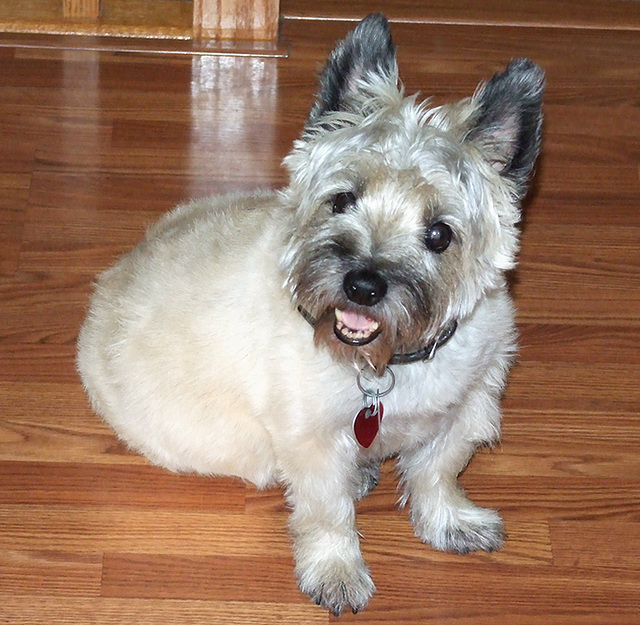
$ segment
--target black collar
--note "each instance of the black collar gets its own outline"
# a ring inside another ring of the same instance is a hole
[[[389,365],[406,364],[422,361],[431,361],[435,356],[438,349],[446,344],[453,336],[457,328],[457,321],[454,320],[444,328],[434,340],[421,349],[408,353],[398,353],[393,355],[388,363]],[[317,321],[310,313],[300,306],[297,307],[298,311],[305,320],[313,327],[315,326]]]

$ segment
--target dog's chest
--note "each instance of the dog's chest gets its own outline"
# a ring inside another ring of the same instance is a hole
[[[464,392],[465,382],[460,376],[447,378],[444,371],[433,368],[434,363],[417,363],[409,365],[401,365],[392,367],[393,385],[390,389],[390,375],[386,374],[379,386],[363,383],[357,385],[359,392],[365,391],[362,395],[362,407],[354,411],[352,426],[354,436],[359,443],[363,453],[373,455],[391,455],[416,444],[435,437],[450,427],[454,408]]]

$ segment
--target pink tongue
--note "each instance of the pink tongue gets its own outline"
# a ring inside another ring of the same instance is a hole
[[[342,322],[349,328],[353,330],[369,330],[375,322],[375,320],[352,311],[343,311],[341,313]]]

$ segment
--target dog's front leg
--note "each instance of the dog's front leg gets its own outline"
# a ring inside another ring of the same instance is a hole
[[[400,455],[398,461],[405,488],[403,502],[410,501],[411,519],[417,536],[437,549],[462,553],[479,550],[494,551],[502,546],[504,535],[504,524],[497,511],[479,507],[469,500],[458,483],[458,477],[478,447],[496,441],[499,432],[500,416],[498,404],[492,392],[482,389],[476,389],[470,395],[452,424],[429,444],[411,450]]]
[[[296,446],[295,454],[288,453],[283,468],[283,477],[287,487],[287,498],[291,507],[290,528],[293,535],[297,577],[301,590],[317,603],[337,615],[350,606],[355,613],[367,605],[375,589],[360,550],[358,535],[355,525],[355,502],[358,492],[360,474],[356,463],[353,440],[320,441],[315,440]]]

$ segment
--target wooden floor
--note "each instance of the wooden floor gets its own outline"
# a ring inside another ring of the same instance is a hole
[[[75,339],[87,305],[92,276],[134,245],[150,222],[182,199],[207,193],[284,184],[280,162],[300,130],[314,91],[314,71],[333,43],[349,27],[342,21],[308,19],[309,2],[284,1],[283,37],[292,45],[289,59],[237,57],[174,57],[0,47],[0,624],[313,624],[334,620],[297,592],[281,492],[261,493],[232,480],[172,475],[127,452],[90,410],[74,369]],[[506,393],[503,444],[476,457],[461,480],[475,501],[502,510],[510,537],[502,553],[458,556],[436,552],[414,539],[406,514],[396,510],[396,480],[390,464],[377,491],[359,505],[359,528],[378,591],[366,612],[341,617],[342,622],[467,625],[637,625],[640,620],[640,21],[631,9],[616,22],[598,23],[597,1],[575,2],[538,3],[545,12],[534,27],[512,15],[517,26],[467,23],[398,24],[394,31],[407,90],[433,94],[436,102],[462,97],[514,56],[531,56],[548,70],[545,143],[534,191],[527,204],[520,265],[513,279],[522,348]],[[596,22],[568,24],[563,20],[571,7]],[[390,5],[406,12],[408,1]],[[366,10],[361,0],[348,6]]]

